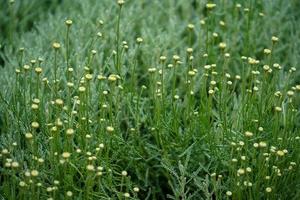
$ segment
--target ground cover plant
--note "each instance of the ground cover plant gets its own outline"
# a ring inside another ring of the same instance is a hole
[[[260,1],[256,0],[240,1],[200,1],[172,0],[158,1],[91,0],[87,1],[32,1],[26,12],[19,8],[26,8],[26,4],[12,1],[5,2],[10,14],[1,25],[6,32],[1,36],[0,111],[0,194],[3,199],[180,199],[300,199],[300,130],[299,99],[300,87],[298,63],[300,55],[299,39],[300,35],[297,25],[300,21],[299,1]],[[23,13],[34,13],[35,17],[22,19]],[[33,10],[38,4],[41,9]],[[17,28],[20,22],[23,28]]]

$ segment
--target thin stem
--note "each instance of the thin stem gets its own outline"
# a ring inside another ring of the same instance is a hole
[[[119,9],[117,23],[117,29],[116,44],[117,51],[116,54],[117,52],[116,59],[116,69],[118,74],[120,74],[120,46],[119,48],[120,44],[120,28],[121,12],[122,6],[119,6]]]

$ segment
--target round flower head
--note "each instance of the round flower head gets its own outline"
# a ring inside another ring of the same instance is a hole
[[[62,155],[62,157],[66,159],[70,157],[71,154],[68,152],[63,152]]]
[[[98,20],[99,25],[101,25],[101,27],[104,23],[104,21],[100,19],[101,20]]]
[[[69,136],[74,134],[74,129],[70,128],[66,130],[66,135],[70,135]]]
[[[108,90],[107,92],[106,90],[102,92],[105,96],[106,95],[108,94]],[[106,103],[104,106],[103,104],[103,107],[107,107]]]
[[[117,76],[115,74],[110,74],[112,75],[109,75],[108,79],[110,82],[114,82],[117,81]]]
[[[287,92],[287,94],[290,98],[291,97],[294,95],[294,92],[290,90]]]
[[[35,177],[39,175],[39,172],[36,170],[32,170],[31,173],[31,175]]]
[[[35,70],[36,73],[39,74],[42,72],[42,68],[40,67],[36,67]]]
[[[207,9],[212,9],[216,7],[216,4],[212,3],[207,3],[206,6]]]
[[[31,138],[32,140],[33,136],[31,133],[26,133],[25,136],[25,138],[30,140]]]
[[[228,196],[232,196],[232,192],[231,191],[227,191],[226,194]]]
[[[192,30],[196,27],[192,24],[188,24],[188,27],[187,25],[188,29]]]
[[[285,152],[284,154],[284,151],[278,150],[276,153],[277,155],[281,157],[284,156]]]
[[[269,49],[264,49],[264,53],[266,54],[270,54],[271,52],[271,50]]]
[[[215,91],[211,89],[207,92],[211,95],[214,94]]]
[[[230,54],[228,53],[226,53],[224,54],[225,58],[229,58],[230,56]]]
[[[85,76],[86,80],[92,80],[93,77],[92,74],[86,74]]]
[[[245,134],[246,137],[252,137],[253,135],[253,133],[249,131],[246,131]]]
[[[55,185],[59,185],[60,182],[58,180],[54,180],[53,182]]]
[[[187,53],[191,54],[192,52],[193,54],[193,48],[188,48],[186,49]]]
[[[92,165],[87,165],[86,168],[88,171],[94,171],[95,169],[96,168]]]
[[[23,68],[25,71],[29,70],[30,68],[30,66],[28,65],[24,65]]]
[[[272,36],[271,40],[274,42],[278,42],[279,40],[279,38],[274,36]]]
[[[259,62],[260,61],[253,58],[249,57],[248,59],[248,63],[252,65],[258,64]]]
[[[14,168],[18,168],[19,167],[19,163],[15,161],[11,163],[11,166]]]
[[[27,184],[23,181],[20,181],[19,184],[20,187],[25,187],[26,185]]]
[[[62,99],[56,99],[55,102],[57,105],[63,105],[63,103],[64,103]]]
[[[119,6],[121,6],[126,2],[123,0],[118,0],[117,2]]]
[[[60,44],[61,43],[54,42],[52,45],[54,49],[59,49],[61,47]]]
[[[259,147],[262,147],[263,148],[267,146],[266,142],[261,141],[260,143],[259,141]]]
[[[212,80],[211,82],[210,80],[210,84],[214,86],[215,84],[216,86],[216,81]]]
[[[268,65],[264,65],[263,68],[266,72],[267,71],[270,69],[270,66]]]
[[[225,49],[227,45],[225,44],[227,43],[221,42],[219,45],[220,50],[221,49]]]
[[[98,52],[96,50],[91,50],[92,55],[94,55]]]
[[[280,112],[282,111],[282,108],[277,106],[276,108],[275,106],[275,111]]]
[[[97,36],[101,38],[102,37],[102,33],[100,31],[99,33],[98,31]]]
[[[74,194],[70,191],[67,191],[66,194],[69,198],[70,197]]]
[[[86,134],[86,138],[89,139],[92,137],[90,134]]]
[[[211,65],[206,65],[205,64],[204,69],[208,70],[211,69]]]
[[[3,149],[2,151],[2,155],[3,154],[5,155],[9,153],[8,149]]]
[[[107,77],[101,74],[97,76],[97,79],[100,80],[105,80],[106,78]]]
[[[194,71],[189,71],[188,74],[190,76],[195,76],[196,74],[196,72]]]
[[[81,86],[78,88],[79,92],[85,92],[86,90],[87,89],[83,86]]]
[[[177,61],[181,58],[177,55],[174,55],[173,58],[176,62]]]
[[[242,169],[238,169],[237,172],[238,175],[242,175],[245,174],[245,170],[241,168]]]
[[[115,129],[111,126],[107,126],[106,128],[107,132],[113,132],[114,130]]]
[[[148,72],[153,73],[156,71],[156,68],[150,68],[149,67]]]
[[[37,122],[33,122],[32,121],[31,126],[36,129],[39,128],[39,123]]]
[[[143,38],[139,37],[136,39],[137,43],[142,43],[143,42]]]
[[[166,56],[160,56],[160,61],[164,62],[166,60]]]
[[[125,170],[121,172],[122,176],[127,176],[128,175],[127,170],[126,172]]]
[[[273,67],[277,69],[281,69],[282,68],[280,64],[276,63],[275,64],[274,62]]]
[[[264,190],[268,193],[270,193],[272,190],[272,188],[270,187],[268,187]]]
[[[67,26],[71,26],[73,22],[71,22],[73,21],[69,19],[65,21],[65,23]]]

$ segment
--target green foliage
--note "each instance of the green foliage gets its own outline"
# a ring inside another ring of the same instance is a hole
[[[0,194],[6,199],[180,199],[299,199],[300,126],[299,121],[300,92],[299,72],[297,68],[300,53],[299,42],[300,32],[296,26],[299,22],[298,1],[261,1],[257,0],[241,1],[231,1],[221,0],[209,5],[206,1],[166,0],[140,1],[127,0],[124,5],[110,0],[81,1],[17,1],[1,14],[5,16],[0,25],[3,30],[1,56],[3,60],[0,77]]]

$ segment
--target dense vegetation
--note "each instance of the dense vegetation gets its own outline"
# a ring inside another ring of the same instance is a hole
[[[300,56],[300,31],[297,26],[300,22],[299,1],[261,0],[233,1],[222,0],[211,2],[192,0],[147,0],[31,1],[2,1],[1,6],[0,91],[0,197],[7,199],[180,199],[300,199],[300,75],[298,67]]]

